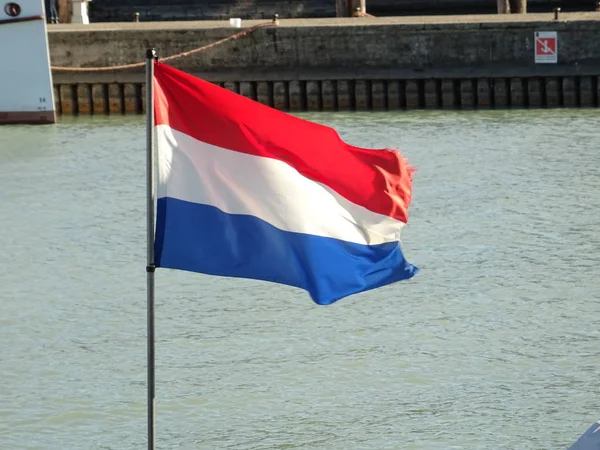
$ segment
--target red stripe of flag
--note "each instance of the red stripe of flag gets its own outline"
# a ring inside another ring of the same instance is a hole
[[[411,201],[412,169],[397,151],[364,149],[343,142],[337,132],[332,128],[304,120],[266,106],[158,62],[155,66],[155,123],[168,125],[172,128],[198,140],[221,148],[283,161],[311,180],[324,184],[352,202],[374,212],[394,218],[406,223],[408,219],[407,209]]]

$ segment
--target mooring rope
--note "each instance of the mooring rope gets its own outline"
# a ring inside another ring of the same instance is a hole
[[[223,43],[241,38],[246,36],[261,28],[269,26],[275,26],[277,22],[266,22],[254,26],[245,30],[225,38],[195,49],[159,59],[163,62],[170,61],[179,58],[185,57],[199,52],[207,50]],[[145,66],[145,62],[138,62],[140,63],[135,63],[116,66],[104,67],[71,67],[51,66],[52,71],[70,71],[83,72],[110,71],[128,69],[141,67]]]

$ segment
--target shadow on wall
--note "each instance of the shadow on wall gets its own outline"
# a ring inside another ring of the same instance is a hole
[[[336,0],[132,0],[125,2],[121,0],[98,0],[90,4],[90,20],[94,22],[129,22],[135,20],[135,13],[139,12],[140,21],[189,20],[223,20],[233,17],[245,19],[269,19],[276,13],[282,18],[335,17]],[[497,13],[496,0],[366,0],[367,12],[376,16],[411,15],[491,14]],[[555,7],[559,7],[564,11],[594,11],[596,0],[528,0],[528,12],[550,12]],[[57,0],[61,3],[69,4],[68,0]],[[62,9],[59,5],[60,16],[63,17]]]
[[[464,14],[497,14],[497,0],[367,0],[367,11],[376,16],[411,15],[441,15]],[[556,7],[560,7],[563,12],[586,11],[594,11],[596,0],[527,0],[527,11],[531,13],[542,12],[550,12]]]
[[[126,22],[133,21],[135,13],[139,12],[141,21],[188,20],[223,20],[235,17],[247,20],[252,19],[271,19],[274,14],[278,14],[282,18],[323,17],[335,17],[335,0],[189,0],[134,0],[126,2],[119,0],[98,0],[92,4],[91,21],[96,22],[117,21]]]

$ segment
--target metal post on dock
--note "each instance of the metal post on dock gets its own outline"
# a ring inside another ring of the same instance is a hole
[[[349,10],[348,12],[348,16],[353,16],[357,12],[364,14],[366,13],[366,0],[349,0],[348,3]]]

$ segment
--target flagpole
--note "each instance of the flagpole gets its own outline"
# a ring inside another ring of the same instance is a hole
[[[153,88],[154,68],[153,64],[156,57],[155,49],[146,49],[146,151],[147,211],[147,264],[146,268],[147,276],[147,390],[148,450],[155,450],[155,331],[154,304],[155,284],[154,275],[155,269],[154,246],[154,154],[153,136],[154,130],[154,103]]]

